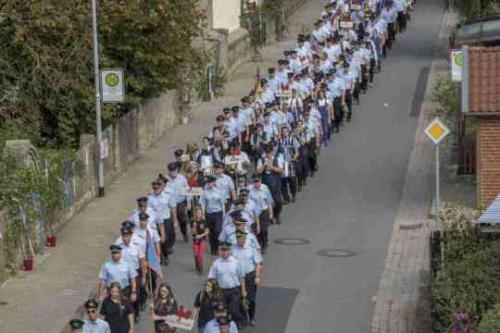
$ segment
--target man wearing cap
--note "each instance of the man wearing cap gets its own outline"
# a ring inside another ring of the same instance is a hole
[[[257,207],[256,203],[249,196],[250,189],[246,188],[242,188],[239,192],[239,198],[242,203],[242,211],[248,213],[250,221],[252,221],[249,226],[253,233],[257,235],[260,231],[259,220],[259,215],[260,211]]]
[[[103,264],[100,271],[99,277],[98,296],[100,300],[103,300],[106,294],[105,287],[109,287],[114,282],[119,283],[122,290],[125,295],[130,296],[131,301],[134,302],[137,300],[137,289],[136,280],[137,272],[128,262],[122,259],[122,249],[119,245],[112,244],[109,248],[111,255],[111,260]]]
[[[210,175],[205,178],[205,185],[203,193],[200,199],[200,204],[202,205],[205,215],[205,219],[209,229],[209,241],[212,255],[216,255],[218,246],[217,238],[222,229],[225,200],[223,193],[218,188],[217,190],[215,183],[217,179],[213,176]]]
[[[333,105],[334,115],[333,122],[333,126],[336,132],[339,132],[340,127],[343,117],[343,109],[342,105],[343,93],[343,87],[344,85],[342,79],[336,74],[336,70],[334,69],[330,71],[331,77],[327,84],[327,91],[331,97]]]
[[[167,165],[168,171],[166,177],[169,181],[168,180],[167,186],[171,189],[175,199],[177,205],[176,207],[177,219],[185,242],[188,242],[187,225],[187,197],[183,193],[188,187],[188,182],[185,176],[179,173],[176,167],[175,162],[172,162]]]
[[[85,302],[84,307],[86,311],[87,318],[84,322],[82,333],[111,333],[109,324],[105,321],[99,318],[98,311],[99,304],[95,299],[90,299]]]
[[[344,97],[344,102],[348,109],[346,118],[349,123],[352,113],[352,94],[354,90],[355,82],[356,79],[350,69],[350,64],[346,61],[343,65],[343,69],[341,77],[343,83]]]
[[[154,244],[154,248],[159,258],[161,254],[160,240],[159,236],[149,227],[148,222],[149,216],[145,213],[141,212],[139,215],[139,224],[135,226],[133,230],[134,234],[134,239],[135,237],[140,245],[141,251],[146,252],[147,246],[147,242],[150,241]]]
[[[248,296],[247,297],[249,303],[248,312],[249,322],[251,326],[255,326],[255,320],[256,297],[257,287],[260,283],[263,260],[260,252],[253,247],[247,244],[247,231],[237,230],[236,233],[236,244],[231,247],[232,254],[239,262],[245,275],[245,283]]]
[[[72,333],[82,333],[83,331],[84,321],[83,321],[79,319],[73,319],[69,321],[69,325]]]
[[[256,234],[258,234],[258,240],[260,245],[262,249],[262,253],[265,253],[267,247],[268,241],[268,227],[270,222],[273,218],[273,199],[270,191],[268,187],[263,183],[262,185],[261,176],[257,174],[253,176],[253,184],[250,188],[249,197],[255,202],[259,216],[259,222],[260,232]]]
[[[152,192],[148,197],[148,204],[154,211],[160,222],[161,219],[162,223],[158,225],[161,236],[163,233],[162,244],[162,262],[166,265],[168,265],[168,256],[173,246],[172,233],[175,234],[175,226],[178,226],[176,211],[177,204],[173,193],[164,191],[164,185],[163,180],[158,179],[151,182]]]
[[[139,221],[139,214],[142,212],[148,214],[148,224],[151,230],[159,236],[162,243],[165,241],[165,231],[163,225],[164,221],[160,219],[156,212],[155,212],[154,208],[149,205],[149,200],[147,196],[142,196],[136,199],[137,203],[137,209],[133,210],[127,219],[132,222],[138,227]]]
[[[244,319],[241,313],[241,297],[246,297],[247,295],[244,278],[246,278],[237,259],[234,258],[231,254],[231,244],[227,243],[221,243],[219,249],[219,257],[213,262],[208,274],[208,279],[216,279],[218,284],[222,291],[225,303],[232,318],[240,325],[244,325]]]
[[[267,81],[268,87],[274,92],[272,93],[276,93],[280,88],[279,80],[276,78],[275,69],[274,67],[270,67],[272,68],[268,68],[268,74]]]
[[[225,201],[225,211],[227,211],[230,205],[230,201],[235,200],[236,198],[235,185],[233,180],[228,175],[224,174],[224,164],[220,162],[215,162],[215,172],[214,176],[216,179],[215,183],[217,188],[222,194]]]
[[[224,226],[220,235],[218,239],[221,242],[228,243],[232,245],[236,244],[236,233],[238,230],[248,232],[247,240],[247,244],[255,249],[260,252],[261,250],[259,243],[256,236],[251,232],[251,228],[248,224],[248,220],[242,216],[243,211],[237,210],[230,214],[232,223],[228,224]]]
[[[239,176],[244,176],[247,174],[247,170],[250,166],[250,160],[248,156],[240,147],[237,141],[233,140],[230,144],[228,153],[225,156],[223,161],[226,167],[227,172],[233,177],[236,178]]]
[[[201,333],[238,333],[238,328],[234,321],[230,320],[229,317],[223,317],[225,316],[221,317],[215,318],[208,322],[203,332]]]
[[[281,184],[281,177],[284,171],[284,165],[285,161],[283,156],[280,152],[275,152],[272,146],[268,145],[265,149],[265,155],[257,162],[257,172],[262,175],[262,182],[267,185],[272,195],[274,203],[273,214],[277,224],[281,224],[280,217],[283,202]]]
[[[136,318],[139,316],[140,310],[140,305],[145,303],[146,297],[146,274],[147,272],[146,255],[143,247],[141,247],[140,240],[136,237],[133,236],[133,225],[129,225],[130,221],[125,221],[121,229],[121,236],[118,237],[114,244],[120,246],[122,249],[122,258],[137,272],[136,283],[139,286],[138,301],[134,302],[134,306]]]
[[[278,133],[278,129],[276,125],[271,121],[271,112],[265,112],[263,116],[263,122],[262,124],[263,132],[265,135],[266,141],[274,140],[277,137]]]

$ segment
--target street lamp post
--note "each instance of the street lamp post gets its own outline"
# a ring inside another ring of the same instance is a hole
[[[93,47],[94,65],[95,87],[95,99],[96,121],[96,135],[97,143],[99,151],[98,156],[98,196],[103,198],[104,194],[104,162],[100,155],[100,147],[102,140],[102,131],[101,110],[100,81],[99,58],[98,28],[97,15],[97,0],[91,0],[92,6],[92,14],[93,36]]]

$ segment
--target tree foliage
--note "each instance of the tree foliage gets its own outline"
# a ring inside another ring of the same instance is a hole
[[[84,132],[94,132],[94,98],[92,51],[92,25],[90,1],[72,0],[4,0],[0,5],[0,128],[9,127],[29,128],[29,137],[37,144],[54,144],[60,146],[76,146],[80,134]],[[103,110],[104,123],[109,123],[138,104],[144,99],[160,95],[165,89],[178,88],[182,78],[187,75],[195,75],[205,65],[205,55],[202,48],[196,46],[193,42],[202,32],[203,17],[197,8],[198,0],[138,0],[134,1],[112,0],[100,1],[99,9],[99,26],[101,67],[122,67],[125,71],[127,99],[125,104],[118,106],[106,106]]]
[[[472,20],[485,17],[489,15],[493,14],[499,10],[498,5],[498,0],[454,0],[457,9],[462,17],[467,20]]]

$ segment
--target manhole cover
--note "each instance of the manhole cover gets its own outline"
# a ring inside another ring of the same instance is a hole
[[[275,240],[274,239],[274,243],[282,245],[294,246],[298,246],[312,243],[309,240],[300,238],[280,238]]]
[[[356,256],[357,253],[353,251],[344,249],[325,249],[317,252],[317,255],[331,258],[344,257],[351,257]]]

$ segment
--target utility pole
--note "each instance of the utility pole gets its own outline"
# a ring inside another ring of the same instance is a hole
[[[95,100],[96,122],[96,133],[97,145],[99,149],[98,158],[98,196],[103,197],[105,192],[104,189],[104,162],[100,155],[100,151],[102,139],[102,128],[101,111],[100,80],[99,57],[98,27],[97,14],[97,0],[91,0],[92,6],[93,41],[94,70],[95,82]]]

